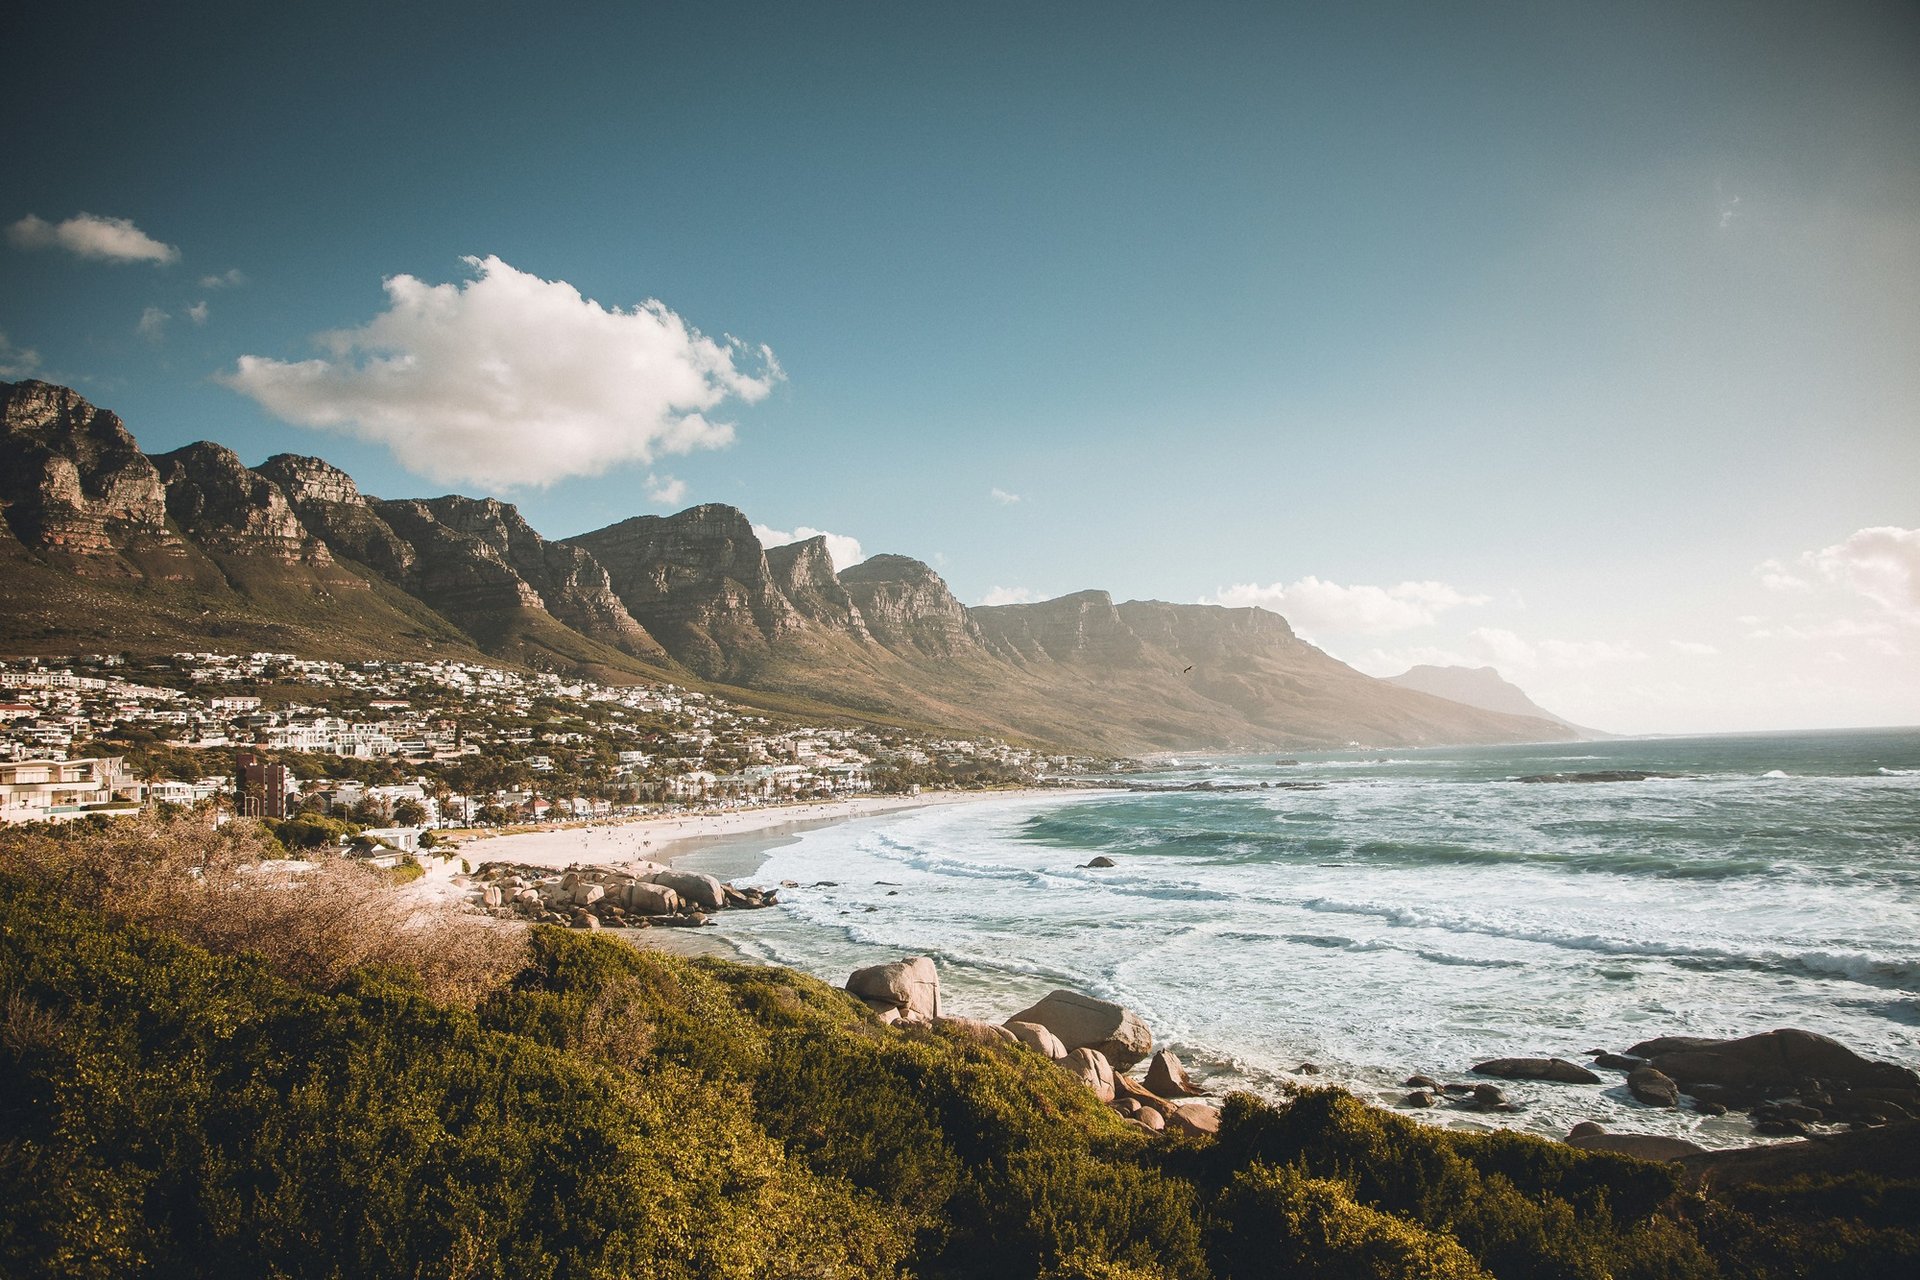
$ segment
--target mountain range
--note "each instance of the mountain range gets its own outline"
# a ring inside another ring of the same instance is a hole
[[[989,734],[1068,747],[1119,752],[1530,741],[1567,738],[1569,726],[1532,705],[1491,708],[1364,675],[1297,637],[1284,618],[1263,609],[1126,600],[1093,589],[1038,603],[968,608],[923,561],[886,553],[836,572],[823,537],[767,548],[739,509],[708,503],[668,516],[642,515],[564,540],[541,536],[509,502],[462,496],[389,500],[363,494],[348,474],[318,458],[281,454],[250,468],[230,449],[205,441],[154,456],[142,452],[120,418],[61,386],[25,380],[0,385],[0,649],[16,654],[258,648],[340,659],[423,658],[488,659],[609,681],[676,680],[776,711]]]
[[[1525,717],[1543,719],[1562,727],[1569,736],[1583,740],[1603,740],[1616,735],[1578,725],[1541,707],[1519,687],[1503,678],[1496,668],[1421,664],[1399,675],[1385,678],[1389,683],[1487,710]]]

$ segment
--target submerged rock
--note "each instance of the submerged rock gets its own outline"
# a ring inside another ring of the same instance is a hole
[[[1475,1073],[1503,1078],[1585,1084],[1600,1083],[1601,1079],[1597,1074],[1572,1062],[1558,1058],[1501,1058],[1480,1063],[1472,1068]]]

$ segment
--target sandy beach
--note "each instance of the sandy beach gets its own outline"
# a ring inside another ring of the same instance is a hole
[[[669,863],[695,848],[708,848],[727,840],[751,838],[760,840],[821,825],[917,808],[1059,794],[1058,787],[975,791],[934,792],[913,796],[862,796],[715,812],[669,814],[464,839],[443,856],[423,856],[427,874],[407,888],[411,893],[438,899],[461,898],[470,884],[461,864],[477,869],[486,862],[506,862],[560,870],[579,864],[621,869],[637,862]]]

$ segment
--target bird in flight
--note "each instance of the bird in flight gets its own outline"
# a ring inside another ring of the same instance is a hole
[[[1194,668],[1191,664],[1183,669],[1182,674],[1186,674],[1191,672]]]

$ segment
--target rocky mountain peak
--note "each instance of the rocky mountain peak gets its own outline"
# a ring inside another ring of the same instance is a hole
[[[872,638],[893,651],[945,658],[984,648],[985,639],[973,618],[935,571],[920,560],[893,554],[880,554],[840,572],[838,579],[858,609]]]
[[[254,470],[279,486],[298,511],[306,504],[318,502],[365,506],[367,501],[354,480],[344,471],[317,457],[288,454],[279,454],[269,458]]]
[[[272,480],[246,467],[230,448],[203,440],[153,458],[165,487],[168,516],[182,529],[210,550],[232,554],[261,556],[293,563],[331,564],[332,558],[325,544],[305,527],[282,490]]]
[[[719,679],[751,667],[775,639],[805,627],[804,618],[775,585],[766,555],[745,514],[726,504],[703,504],[669,516],[639,516],[565,541],[589,554],[606,569],[613,592],[634,618],[682,661],[703,675]]]
[[[166,528],[166,497],[158,472],[116,414],[96,408],[70,389],[34,380],[0,384],[0,501],[6,505],[6,521],[23,545],[53,557],[78,573],[139,576],[144,572],[125,556],[179,558],[185,548]]]
[[[836,574],[824,535],[767,549],[765,555],[774,584],[799,613],[811,622],[850,634],[863,641],[871,638],[864,620],[854,600]]]

